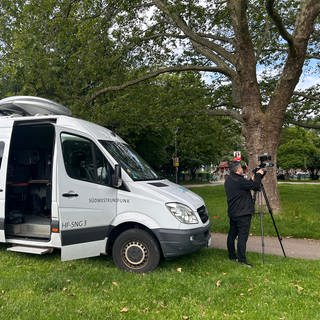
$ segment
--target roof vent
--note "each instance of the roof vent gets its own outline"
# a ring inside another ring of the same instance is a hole
[[[29,96],[13,96],[0,100],[0,114],[7,116],[12,114],[24,116],[43,115],[64,115],[71,116],[71,111],[66,107],[62,105],[51,100],[37,97]]]

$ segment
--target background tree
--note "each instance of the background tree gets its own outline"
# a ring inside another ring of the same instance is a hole
[[[315,180],[319,178],[318,174],[320,167],[320,138],[318,134],[312,131],[309,131],[305,129],[293,127],[283,129],[281,137],[281,142],[278,151],[278,166],[286,170],[291,169],[298,169],[307,170],[311,173],[311,178]]]
[[[120,12],[121,8],[116,8],[114,1],[76,1],[64,0],[60,1],[46,0],[35,1],[17,0],[9,1],[3,0],[0,4],[1,16],[0,20],[1,78],[0,89],[1,95],[10,95],[23,94],[44,96],[64,103],[76,110],[89,114],[90,110],[81,109],[89,90],[93,87],[98,88],[101,83],[110,84],[114,81],[124,81],[123,77],[127,68],[125,58],[124,48],[119,48],[109,36],[114,23],[113,16]]]

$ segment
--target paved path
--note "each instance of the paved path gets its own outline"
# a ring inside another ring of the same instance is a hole
[[[282,243],[287,257],[307,259],[316,260],[320,260],[320,240],[287,238],[283,238]],[[277,237],[264,237],[264,253],[266,254],[279,255],[283,256],[283,254],[280,243]],[[262,242],[260,236],[250,236],[247,243],[247,252],[257,252],[262,253]],[[212,242],[211,247],[219,249],[223,249],[227,250],[226,243],[227,235],[219,233],[212,233]]]

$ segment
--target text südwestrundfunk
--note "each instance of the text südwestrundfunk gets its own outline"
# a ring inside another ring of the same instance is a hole
[[[129,199],[117,198],[89,198],[89,203],[129,203],[130,201]]]

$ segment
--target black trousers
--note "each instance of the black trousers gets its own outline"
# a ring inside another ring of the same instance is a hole
[[[248,215],[242,216],[234,218],[230,218],[230,226],[227,239],[227,246],[230,259],[237,259],[241,262],[246,262],[246,244],[248,239],[251,222],[252,215],[250,214]],[[238,237],[237,246],[237,254],[235,248],[235,241]]]

